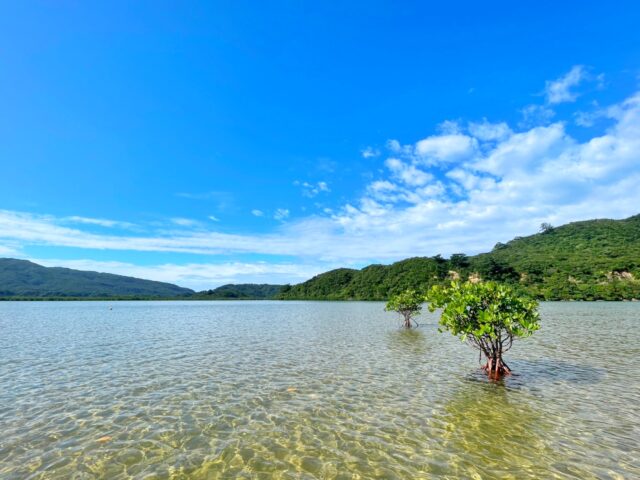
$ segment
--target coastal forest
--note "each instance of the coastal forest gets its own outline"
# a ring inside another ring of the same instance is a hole
[[[640,299],[640,214],[623,220],[611,220],[605,219],[576,222],[557,227],[546,224],[542,225],[540,233],[525,237],[517,237],[506,243],[497,243],[491,252],[470,256],[461,253],[445,258],[439,256],[410,258],[388,265],[370,265],[360,270],[343,268],[326,272],[298,285],[283,287],[275,298],[282,299],[331,300],[385,300],[390,296],[407,290],[426,291],[434,285],[441,285],[456,280],[489,280],[509,284],[521,292],[542,300],[625,300]]]

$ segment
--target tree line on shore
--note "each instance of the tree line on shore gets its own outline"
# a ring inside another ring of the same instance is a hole
[[[540,300],[627,300],[640,299],[640,214],[624,220],[593,220],[573,223],[558,227],[543,223],[540,233],[526,237],[517,237],[509,242],[496,244],[491,252],[470,256],[460,253],[445,258],[440,255],[410,258],[388,265],[371,265],[360,270],[345,268],[329,271],[297,285],[235,284],[198,292],[170,284],[110,274],[41,266],[25,260],[0,259],[0,300],[63,300],[82,299],[137,300],[150,299],[212,300],[271,299],[296,300],[385,300],[408,289],[425,291],[434,285],[446,285],[453,281],[494,281],[509,285],[519,292]]]
[[[298,285],[283,287],[275,297],[281,299],[331,300],[383,300],[407,290],[426,291],[434,285],[446,285],[453,281],[493,281],[509,285],[518,292],[540,300],[625,300],[640,299],[640,214],[624,220],[594,220],[572,223],[559,227],[543,224],[539,233],[526,237],[517,237],[507,243],[499,243],[489,252],[471,256],[460,253],[446,258],[439,256],[410,258],[388,265],[371,265],[360,270],[343,268],[324,273]]]

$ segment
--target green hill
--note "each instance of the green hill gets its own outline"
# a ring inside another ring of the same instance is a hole
[[[226,284],[215,289],[199,292],[193,295],[193,299],[214,300],[218,299],[231,300],[257,300],[272,299],[279,293],[283,286],[282,285],[260,284]]]
[[[439,256],[412,258],[389,265],[372,265],[360,270],[340,269],[327,272],[298,285],[284,287],[277,297],[283,299],[344,300],[384,300],[390,295],[408,288],[424,290],[434,284],[447,282],[457,278],[495,280],[512,284],[537,298],[551,300],[609,300],[640,299],[640,214],[624,220],[595,220],[571,223],[530,236],[516,238],[505,244],[498,243],[491,252],[470,256],[456,254],[447,260]]]
[[[180,297],[193,294],[192,290],[167,283],[153,281],[118,275],[85,271],[81,271],[57,267],[46,267],[24,260],[5,258],[0,258],[0,297],[57,298],[160,298]]]

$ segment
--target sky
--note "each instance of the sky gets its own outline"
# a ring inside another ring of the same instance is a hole
[[[227,283],[298,283],[329,269],[391,262],[410,257],[483,252],[514,237],[535,234],[543,221],[555,225],[595,218],[624,218],[640,213],[640,9],[638,2],[401,2],[381,1],[43,2],[0,2],[0,257],[24,258],[41,264],[115,273],[170,282],[202,291]]]

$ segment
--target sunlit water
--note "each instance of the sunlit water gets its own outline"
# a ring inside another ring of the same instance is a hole
[[[517,375],[494,385],[478,372],[477,353],[450,335],[437,333],[437,315],[424,314],[418,331],[400,331],[398,320],[379,303],[251,302],[0,302],[0,479],[55,478],[203,478],[341,478],[483,478],[573,478],[577,479],[640,478],[640,303],[543,303],[542,328],[535,336],[517,343],[505,359]]]

